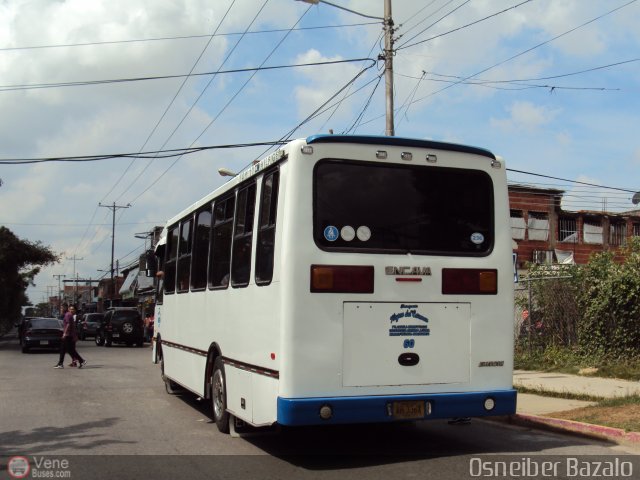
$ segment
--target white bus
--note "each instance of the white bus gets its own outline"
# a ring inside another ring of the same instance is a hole
[[[178,385],[211,402],[218,429],[228,433],[231,421],[242,421],[253,426],[338,424],[514,414],[517,394],[512,387],[513,351],[513,266],[505,164],[489,151],[469,146],[394,137],[320,135],[291,141],[168,221],[157,251],[165,280],[157,302],[154,362],[161,363],[162,376],[170,394]]]

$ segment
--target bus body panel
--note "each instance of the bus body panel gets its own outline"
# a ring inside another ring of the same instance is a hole
[[[513,271],[506,176],[503,164],[496,168],[495,158],[486,151],[451,149],[437,150],[437,141],[425,148],[422,140],[403,147],[399,138],[387,145],[383,136],[378,146],[372,138],[366,144],[311,142],[313,154],[301,154],[305,140],[292,141],[279,153],[279,185],[273,279],[268,286],[256,286],[253,272],[248,287],[165,294],[158,334],[162,337],[166,375],[204,397],[209,348],[216,343],[226,364],[228,408],[232,414],[253,425],[285,424],[294,425],[398,420],[389,410],[406,402],[431,411],[424,419],[515,413],[515,392],[512,388],[513,350]],[[479,172],[492,184],[493,208],[493,242],[490,251],[472,255],[403,253],[392,251],[333,251],[320,246],[314,236],[314,195],[316,167],[328,161],[339,166],[342,161],[358,166],[379,164]],[[311,265],[373,266],[373,293],[315,293],[311,291]],[[484,295],[443,293],[443,269],[491,269],[497,272],[497,294]],[[169,226],[248,179],[240,176],[169,221]],[[328,403],[335,411],[330,420],[319,419],[319,409]],[[412,276],[410,281],[397,281],[406,275],[388,274],[388,270],[423,272]],[[255,232],[252,241],[252,269],[255,265],[257,240]],[[256,199],[260,199],[262,172],[258,171]],[[376,156],[378,150],[386,151],[388,158],[381,162]],[[492,411],[485,409],[487,399],[496,404]],[[253,232],[259,220],[257,205]],[[438,157],[434,164],[424,160]],[[171,343],[189,348],[170,347]]]
[[[392,386],[434,384],[469,384],[470,304],[437,303],[383,303],[345,302],[343,306],[343,387]]]
[[[283,226],[284,234],[282,248],[290,252],[295,248],[295,257],[308,261],[283,265],[284,298],[282,343],[285,353],[280,378],[280,395],[281,399],[306,397],[408,394],[442,392],[444,387],[440,382],[392,386],[370,379],[370,386],[350,386],[344,379],[344,307],[346,303],[371,302],[373,296],[376,302],[388,302],[394,304],[437,303],[470,304],[468,337],[462,341],[469,344],[468,363],[468,380],[448,383],[445,390],[449,392],[482,391],[486,389],[510,389],[512,385],[513,305],[513,269],[511,255],[511,241],[508,219],[507,189],[504,169],[493,169],[488,158],[470,159],[457,152],[438,152],[438,166],[481,169],[491,177],[494,187],[496,224],[504,227],[495,229],[494,247],[490,255],[479,257],[350,253],[333,253],[320,250],[314,242],[312,222],[313,212],[309,194],[313,189],[313,170],[315,163],[325,158],[345,158],[351,160],[372,161],[375,146],[367,151],[361,146],[348,144],[337,147],[333,145],[315,145],[313,158],[303,156],[298,162],[290,161],[291,177],[297,181],[286,186],[290,199],[287,212],[288,224]],[[374,295],[359,294],[309,293],[309,268],[311,264],[337,264],[345,265],[373,265],[375,270]],[[442,295],[442,268],[496,268],[498,272],[499,297],[495,295],[487,296]],[[432,275],[423,277],[421,283],[401,283],[384,274],[385,266],[430,267]],[[402,148],[385,147],[390,157],[399,158]],[[455,373],[447,369],[447,357],[440,360],[443,375]],[[424,158],[423,154],[414,153],[413,157]],[[497,366],[480,367],[480,363]],[[348,355],[358,355],[356,349]]]

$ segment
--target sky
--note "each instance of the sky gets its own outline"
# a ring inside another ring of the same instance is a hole
[[[383,0],[332,0],[353,13],[328,4],[311,5],[291,0],[0,0],[0,222],[22,239],[41,242],[60,254],[62,262],[42,269],[28,295],[34,303],[45,301],[47,293],[57,289],[57,275],[97,279],[110,273],[113,205],[115,209],[115,257],[121,269],[136,260],[146,246],[142,235],[224,183],[217,171],[222,166],[237,172],[269,151],[269,146],[209,149],[180,156],[145,154],[143,159],[112,155],[270,142],[320,133],[385,135],[385,86],[381,53]],[[639,0],[392,0],[395,131],[396,136],[462,143],[489,149],[505,159],[509,182],[566,190],[564,209],[631,211],[633,192],[640,190],[640,13]],[[96,161],[22,161],[90,156],[107,157]]]

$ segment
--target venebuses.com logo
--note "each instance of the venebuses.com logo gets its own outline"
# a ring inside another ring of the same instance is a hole
[[[52,458],[34,456],[30,459],[24,456],[12,456],[7,463],[7,470],[10,477],[15,479],[34,478],[71,478],[70,463],[68,459]]]
[[[7,465],[7,469],[9,474],[12,478],[21,479],[26,478],[30,472],[30,464],[27,458],[22,456],[15,456],[10,458]]]

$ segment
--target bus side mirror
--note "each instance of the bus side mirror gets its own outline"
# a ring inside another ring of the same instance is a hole
[[[145,272],[145,276],[149,278],[150,277],[155,277],[157,270],[157,258],[152,250],[147,250],[145,254],[141,257],[141,264],[144,257]]]

